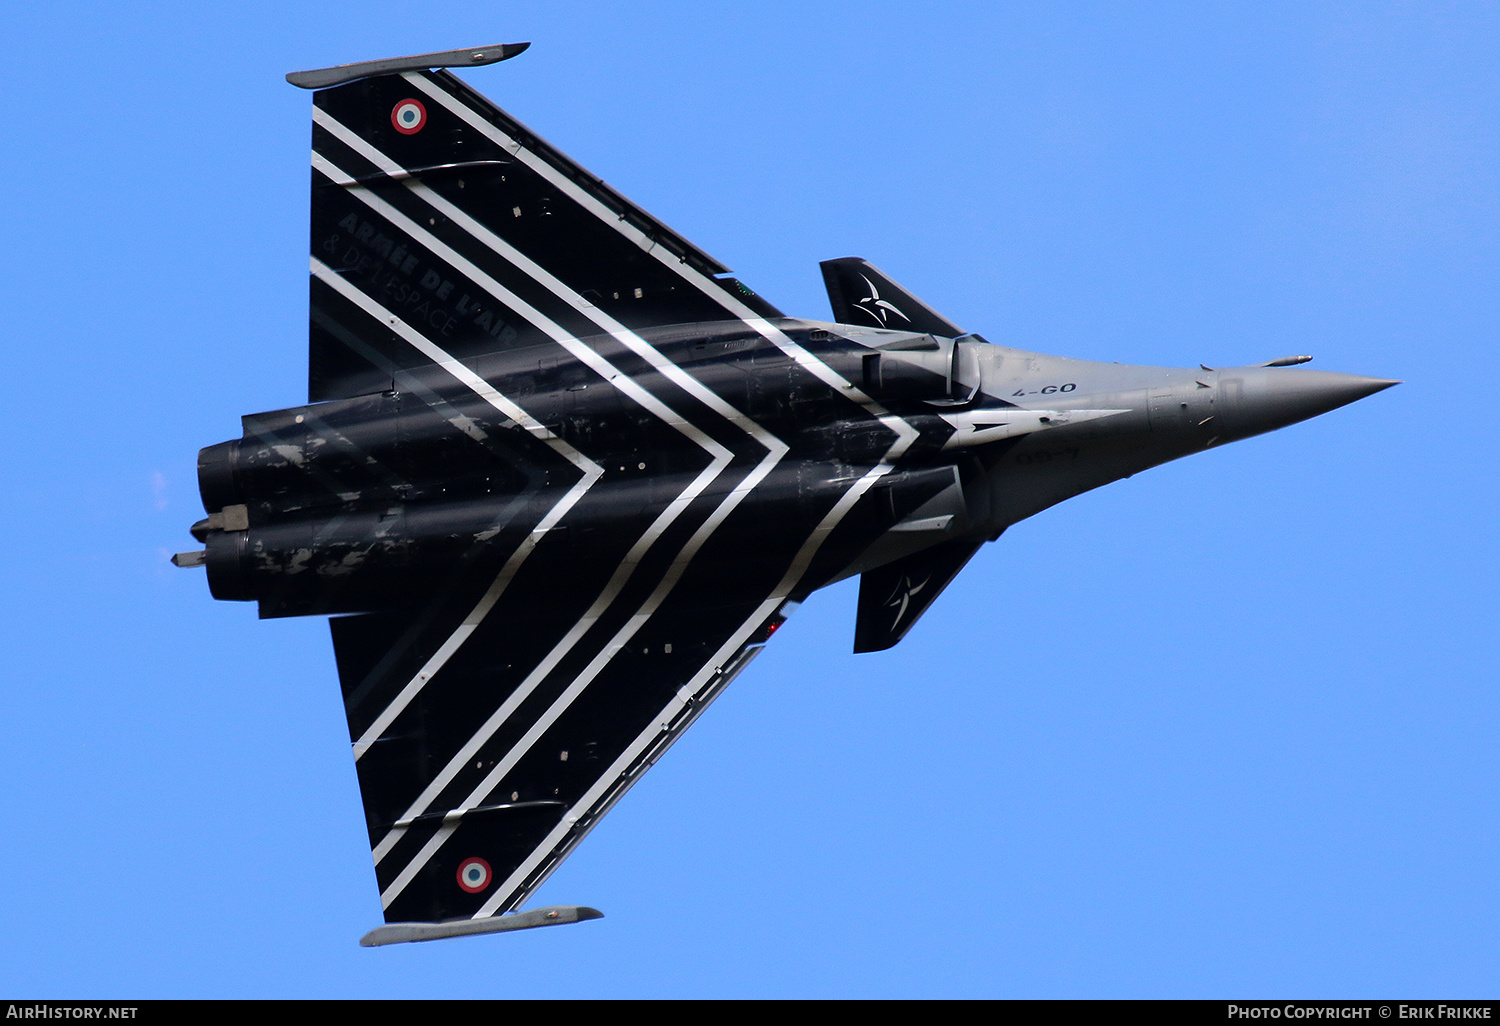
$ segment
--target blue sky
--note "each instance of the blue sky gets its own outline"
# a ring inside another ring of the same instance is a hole
[[[1,336],[9,361],[0,470],[7,491],[0,766],[0,993],[21,996],[523,997],[736,996],[1494,996],[1500,976],[1500,699],[1496,693],[1496,275],[1500,246],[1500,10],[1477,3],[829,5],[268,3],[32,6],[7,13]],[[367,58],[529,38],[530,53],[465,78],[794,315],[828,316],[817,260],[864,255],[965,328],[1025,349],[1127,363],[1228,366],[1311,352],[1316,366],[1407,382],[1321,419],[1156,469],[1051,509],[989,545],[895,651],[853,657],[853,583],[814,595],[755,663],[550,880],[535,902],[593,904],[608,918],[564,929],[364,951],[355,940],[380,917],[326,626],[318,619],[258,622],[251,606],[211,601],[201,575],[165,562],[191,544],[197,448],[238,434],[238,415],[305,401],[308,95],[283,83],[284,72]]]

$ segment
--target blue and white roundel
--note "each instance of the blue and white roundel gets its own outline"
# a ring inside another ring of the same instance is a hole
[[[391,117],[392,123],[398,132],[408,135],[414,134],[422,129],[427,119],[427,113],[423,104],[415,98],[409,98],[399,102],[393,109]]]
[[[488,862],[481,858],[475,857],[465,860],[458,866],[457,879],[459,885],[465,892],[473,894],[483,891],[490,883],[492,876],[492,870]]]

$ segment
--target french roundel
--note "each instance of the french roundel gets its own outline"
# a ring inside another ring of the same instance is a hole
[[[492,869],[488,862],[481,858],[475,857],[464,860],[459,866],[457,872],[457,882],[464,891],[472,894],[481,892],[488,886],[492,878]]]
[[[392,111],[391,117],[392,123],[398,132],[407,135],[415,134],[423,128],[427,119],[427,113],[424,105],[418,100],[414,98],[408,98],[397,103]]]

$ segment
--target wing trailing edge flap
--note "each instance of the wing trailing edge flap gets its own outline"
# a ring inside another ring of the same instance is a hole
[[[882,651],[898,644],[987,539],[961,536],[865,572],[861,575],[854,645],[854,653]]]
[[[950,338],[964,335],[964,331],[894,281],[881,270],[862,258],[849,257],[826,261],[820,264],[835,319],[838,323],[926,333]]]

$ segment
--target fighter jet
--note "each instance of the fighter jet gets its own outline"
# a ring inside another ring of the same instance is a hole
[[[371,945],[573,922],[600,914],[579,905],[517,911],[593,827],[748,664],[811,591],[859,575],[856,653],[897,645],[981,546],[1048,506],[1164,462],[1310,418],[1389,387],[1394,381],[1296,368],[1304,355],[1244,367],[1171,369],[1062,359],[993,344],[943,317],[866,260],[842,257],[821,264],[834,319],[791,318],[727,273],[726,268],[575,163],[445,69],[505,61],[528,43],[362,63],[286,76],[313,91],[308,405],[242,417],[242,436],[201,450],[197,476],[207,517],[190,528],[205,548],[173,557],[178,566],[204,566],[213,598],[256,602],[260,617],[328,616],[386,924],[362,938]]]

